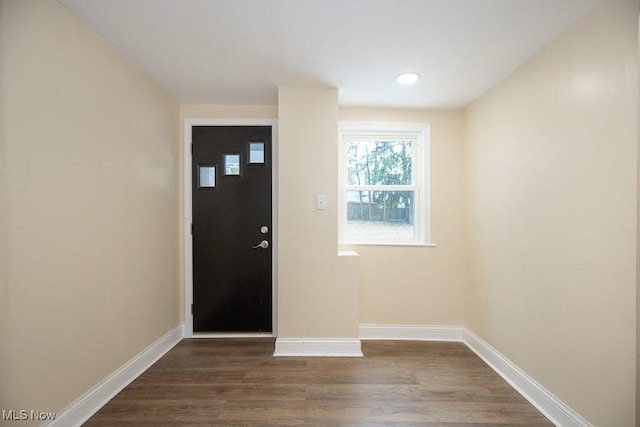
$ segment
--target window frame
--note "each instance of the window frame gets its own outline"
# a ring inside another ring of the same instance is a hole
[[[339,244],[344,245],[422,246],[434,246],[431,241],[430,164],[430,127],[428,123],[355,122],[346,121],[339,121],[339,227]],[[347,219],[347,191],[414,191],[414,237],[409,239],[396,238],[392,239],[370,238],[348,240],[345,235]],[[383,137],[392,140],[396,138],[412,139],[412,145],[412,183],[408,185],[349,185],[348,180],[348,148],[347,139]]]

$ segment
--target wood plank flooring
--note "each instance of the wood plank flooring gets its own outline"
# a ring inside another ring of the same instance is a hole
[[[94,415],[85,426],[141,425],[166,426],[190,425],[323,426],[382,425],[431,426],[505,425],[548,426],[553,425],[462,343],[395,341],[363,341],[364,358],[272,358],[274,339],[186,339],[181,342]]]

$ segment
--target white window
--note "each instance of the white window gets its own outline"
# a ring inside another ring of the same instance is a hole
[[[340,243],[351,244],[425,245],[430,243],[429,144],[429,126],[425,124],[391,124],[340,122]]]

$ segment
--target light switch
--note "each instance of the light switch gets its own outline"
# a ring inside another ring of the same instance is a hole
[[[323,195],[319,194],[317,195],[316,196],[316,210],[325,210],[326,208],[326,195]]]

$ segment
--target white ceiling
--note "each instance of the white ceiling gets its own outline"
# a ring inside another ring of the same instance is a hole
[[[199,104],[276,105],[278,87],[335,87],[339,89],[341,105],[446,108],[464,106],[506,77],[544,45],[590,10],[599,0],[58,0],[68,9],[162,87],[180,103]],[[393,77],[404,71],[415,71],[423,76],[414,87],[397,86]]]

